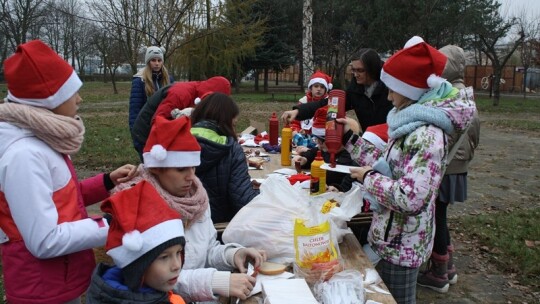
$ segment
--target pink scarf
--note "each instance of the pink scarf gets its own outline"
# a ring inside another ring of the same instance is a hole
[[[0,105],[0,120],[31,131],[37,137],[46,143],[53,149],[58,152],[64,154],[75,154],[81,148],[84,137],[85,129],[82,120],[78,117],[73,118],[66,116],[58,115],[49,110],[32,106],[14,103],[5,103]]]
[[[161,186],[158,180],[142,164],[137,168],[138,175],[130,181],[116,186],[111,192],[112,194],[131,187],[141,181],[145,180],[153,185],[163,199],[167,202],[169,206],[180,214],[187,227],[192,223],[202,217],[209,206],[209,198],[202,184],[198,178],[194,176],[194,181],[188,194],[184,197],[180,197],[174,196],[164,189]]]

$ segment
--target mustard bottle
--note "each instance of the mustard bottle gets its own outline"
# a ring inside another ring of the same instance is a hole
[[[326,192],[326,170],[320,168],[324,163],[320,150],[318,150],[316,156],[314,160],[311,164],[310,172],[311,176],[310,183],[310,195],[317,195],[322,194]]]
[[[292,130],[288,124],[282,129],[281,138],[281,165],[284,166],[291,166],[291,162],[292,140]]]

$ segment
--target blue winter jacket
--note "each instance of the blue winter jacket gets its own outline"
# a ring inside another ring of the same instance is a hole
[[[259,190],[255,190],[252,186],[245,155],[243,149],[235,138],[231,137],[226,137],[224,144],[194,134],[201,147],[201,164],[196,169],[195,173],[202,183],[208,194],[211,208],[211,218],[214,223],[226,222],[230,221],[239,210],[259,194]],[[193,125],[193,128],[198,128],[217,129],[217,127],[210,122],[202,121]]]

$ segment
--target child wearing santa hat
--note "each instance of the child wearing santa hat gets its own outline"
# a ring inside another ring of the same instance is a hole
[[[82,100],[78,93],[82,83],[72,67],[43,42],[35,40],[18,46],[16,52],[4,62],[4,70],[8,91],[5,103],[0,105],[0,228],[6,235],[1,246],[5,289],[8,303],[78,303],[80,295],[87,289],[95,262],[92,248],[104,245],[108,229],[106,221],[102,218],[88,218],[85,206],[99,202],[108,197],[108,192],[115,184],[129,180],[135,172],[135,166],[125,165],[108,174],[103,174],[78,182],[70,156],[80,150],[84,137],[84,125],[76,113]]]
[[[164,201],[154,187],[146,181],[142,181],[131,188],[117,193],[111,197],[101,205],[101,210],[111,215],[110,226],[106,246],[107,254],[112,257],[115,266],[109,266],[102,263],[97,266],[92,277],[92,281],[86,296],[86,304],[112,303],[136,303],[155,304],[162,303],[185,304],[184,300],[178,295],[173,294],[172,291],[177,282],[183,263],[185,241],[183,224],[179,214]]]
[[[398,303],[415,303],[416,293],[416,282],[420,265],[429,258],[433,246],[435,209],[435,201],[445,168],[448,149],[446,142],[447,135],[467,128],[476,110],[472,92],[452,88],[451,84],[440,77],[447,61],[446,56],[425,42],[419,37],[414,37],[408,41],[403,49],[395,54],[386,61],[381,72],[381,79],[389,89],[388,98],[394,105],[387,118],[389,142],[383,150],[379,149],[365,139],[350,131],[346,132],[343,140],[345,147],[361,167],[351,169],[351,175],[363,184],[363,189],[379,203],[381,209],[374,212],[368,236],[370,256],[383,280]],[[375,170],[375,161],[384,162],[383,172]],[[340,119],[344,124],[347,120]]]
[[[328,98],[328,93],[332,88],[332,80],[330,76],[320,71],[317,71],[311,75],[307,88],[308,88],[306,95],[299,100],[298,104],[305,104],[311,102],[317,102]],[[290,126],[294,134],[298,133],[311,134],[318,136],[324,136],[325,130],[327,106],[326,107],[322,107],[316,110],[313,117],[302,121],[294,120],[291,121]]]
[[[187,242],[185,248],[185,262],[182,272],[175,289],[187,302],[216,301],[219,296],[229,297],[233,296],[245,300],[253,288],[256,280],[247,274],[245,265],[249,260],[257,268],[266,258],[266,253],[252,248],[245,248],[238,244],[231,244],[221,245],[217,240],[217,233],[212,222],[208,196],[204,187],[195,174],[195,169],[200,163],[201,148],[196,139],[190,132],[191,125],[188,116],[182,116],[172,121],[158,115],[153,125],[143,152],[144,163],[138,167],[139,175],[128,183],[118,185],[114,191],[118,191],[129,188],[135,183],[145,181],[153,185],[165,202],[181,216],[185,230],[185,237]],[[240,273],[231,273],[236,268]]]
[[[222,93],[227,95],[231,95],[231,86],[229,80],[221,76],[215,76],[203,81],[179,82],[174,83],[159,90],[145,103],[135,121],[131,130],[132,140],[143,144],[135,147],[142,161],[142,150],[149,135],[153,120],[159,115],[168,119],[173,119],[183,115],[189,116],[195,106],[206,96],[214,92]]]

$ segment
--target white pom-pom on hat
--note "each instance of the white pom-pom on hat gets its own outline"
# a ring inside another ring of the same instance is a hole
[[[132,251],[136,252],[141,250],[143,246],[143,239],[141,234],[138,230],[134,230],[132,231],[127,233],[123,235],[122,240],[122,245],[126,248]]]
[[[333,86],[333,84],[332,83],[328,83],[328,90],[332,90]]]
[[[413,37],[409,39],[406,43],[403,49],[411,47],[420,43],[425,42],[422,37],[417,36],[413,36]]]
[[[440,86],[446,79],[443,78],[434,74],[432,74],[428,77],[427,82],[428,86],[431,88],[436,88]]]
[[[196,105],[200,103],[201,102],[201,98],[197,97],[196,99],[195,97],[194,104]]]
[[[165,159],[167,155],[167,151],[163,146],[158,144],[159,145],[155,145],[151,148],[150,153],[156,160],[163,160]]]

